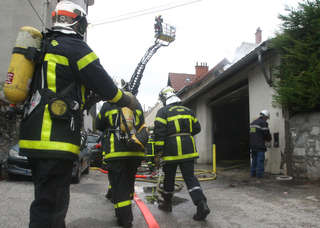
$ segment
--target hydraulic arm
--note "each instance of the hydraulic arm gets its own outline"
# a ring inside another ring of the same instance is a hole
[[[154,25],[155,31],[155,37],[156,39],[154,43],[147,51],[143,57],[138,64],[129,82],[128,83],[123,80],[121,82],[123,89],[130,92],[134,95],[136,96],[138,93],[138,91],[140,84],[146,65],[151,58],[157,51],[160,47],[164,46],[168,46],[169,44],[175,40],[175,27],[171,26],[167,24],[163,23],[163,20],[161,16],[157,16],[155,20],[156,21]]]

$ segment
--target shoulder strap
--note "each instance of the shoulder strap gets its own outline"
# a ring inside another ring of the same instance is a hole
[[[43,65],[44,59],[45,54],[47,50],[47,46],[54,37],[51,33],[50,31],[48,32],[42,32],[43,38],[42,38],[40,51],[37,56],[36,61],[36,67],[35,72],[30,85],[30,93],[28,94],[33,94],[37,89],[41,87],[41,78]]]

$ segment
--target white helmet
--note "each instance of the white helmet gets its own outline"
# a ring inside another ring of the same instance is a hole
[[[260,112],[260,116],[264,116],[268,118],[269,119],[270,118],[270,114],[268,110],[263,110]]]
[[[66,34],[77,34],[83,37],[86,31],[88,23],[87,22],[86,17],[86,13],[82,7],[70,1],[66,0],[61,0],[63,1],[58,2],[55,9],[52,13],[52,19],[53,25],[52,29],[55,31],[59,31]]]
[[[176,95],[173,88],[169,86],[166,87],[160,91],[159,96],[160,101],[164,104],[162,105],[166,105],[178,102],[181,102],[181,99],[178,97]]]

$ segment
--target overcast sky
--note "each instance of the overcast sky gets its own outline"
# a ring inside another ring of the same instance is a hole
[[[279,13],[285,14],[285,6],[296,7],[298,2],[303,0],[192,0],[120,0],[113,1],[95,0],[95,4],[89,8],[88,19],[92,25],[88,29],[88,44],[95,51],[106,70],[112,77],[129,81],[137,65],[147,50],[154,42],[154,16],[162,15],[164,22],[176,26],[176,40],[167,47],[161,47],[147,64],[139,89],[138,98],[144,107],[152,106],[157,102],[159,91],[166,86],[169,72],[194,74],[196,63],[207,62],[209,70],[225,57],[231,61],[236,48],[240,46],[242,42],[255,42],[255,31],[259,26],[262,31],[262,41],[271,38],[278,29],[281,22],[278,18]],[[146,14],[141,16],[138,14]]]

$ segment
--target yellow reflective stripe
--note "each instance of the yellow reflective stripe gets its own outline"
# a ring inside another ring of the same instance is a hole
[[[109,189],[113,188],[112,187],[109,183],[108,188]]]
[[[134,125],[137,126],[140,124],[140,118],[137,116],[135,116],[135,121]]]
[[[79,60],[78,59],[77,64],[79,71],[86,67],[89,64],[97,59],[98,59],[98,58],[94,52],[92,52],[83,57]]]
[[[140,116],[142,115],[142,111],[137,109],[136,111],[137,115],[135,115],[135,126],[138,126],[140,123]]]
[[[115,149],[114,140],[114,133],[111,133],[110,138],[110,153],[114,153]],[[106,158],[108,155],[107,153],[107,155]]]
[[[105,118],[108,118],[109,116],[109,122],[111,126],[114,126],[113,119],[112,120],[112,115],[117,114],[118,114],[118,110],[117,109],[113,109],[115,110],[112,110],[105,112]]]
[[[163,146],[164,145],[164,141],[156,141],[153,143],[157,146]]]
[[[197,153],[186,154],[178,156],[167,156],[163,157],[163,160],[167,161],[178,160],[191,158],[198,157],[198,153],[196,152]]]
[[[52,150],[63,151],[67,151],[71,152],[75,154],[79,154],[80,150],[79,151],[79,146],[70,143],[54,141],[50,141],[30,140],[20,140],[19,143],[19,147],[23,149],[27,149],[44,150]]]
[[[168,121],[173,121],[179,119],[189,119],[194,120],[194,117],[190,115],[175,115],[177,116],[172,116],[167,118]]]
[[[195,142],[193,136],[190,136],[190,137],[192,141],[193,147],[193,151],[196,152]]]
[[[48,62],[47,69],[47,84],[49,89],[55,93],[56,93],[56,63],[52,62]]]
[[[45,107],[43,117],[42,123],[41,136],[41,140],[44,141],[50,141],[51,132],[52,126],[52,122],[48,108],[48,103]]]
[[[100,114],[99,112],[98,117],[101,121],[101,113]]]
[[[142,115],[142,111],[138,109],[137,108],[136,112],[138,116],[141,116]]]
[[[167,125],[167,121],[165,119],[158,117],[156,117],[155,120],[156,121],[160,122],[166,125]]]
[[[131,200],[126,200],[128,201],[117,202],[119,203],[114,204],[114,208],[119,208],[131,205]]]
[[[108,101],[111,103],[115,103],[119,101],[122,97],[123,94],[121,90],[119,89],[118,88],[117,94],[110,100]]]
[[[45,56],[44,61],[46,61],[48,62],[47,69],[47,84],[49,89],[56,93],[56,64],[67,66],[69,65],[69,63],[68,59],[64,56],[48,53]]]
[[[81,108],[82,110],[86,100],[85,97],[85,93],[86,89],[84,85],[81,85],[81,93],[82,103]]]
[[[47,53],[45,56],[44,61],[52,62],[57,63],[61,65],[68,66],[69,64],[69,63],[68,59],[64,56],[55,54]]]
[[[192,133],[192,129],[193,131],[192,126],[192,120],[190,118],[189,122],[190,126],[189,129],[190,127],[190,133]]]
[[[182,150],[181,137],[179,136],[176,137],[177,146],[178,156],[181,156],[182,154]]]
[[[174,119],[174,124],[176,129],[176,133],[179,133],[181,129],[180,128],[179,122],[177,118],[175,121]]]
[[[196,118],[194,118],[194,123],[198,122],[198,119]]]
[[[112,152],[108,153],[105,157],[106,159],[110,158],[119,157],[144,157],[144,152]]]

